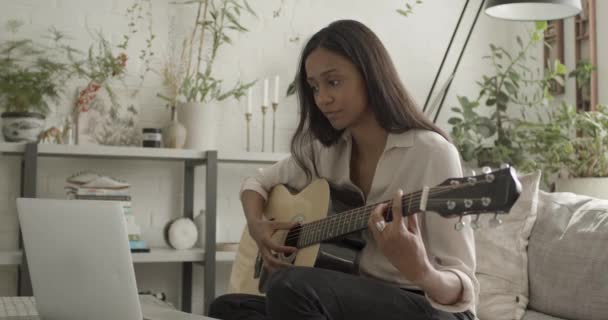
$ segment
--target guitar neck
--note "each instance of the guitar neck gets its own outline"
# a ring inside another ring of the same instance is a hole
[[[509,210],[518,198],[522,188],[514,169],[508,167],[503,169],[474,176],[458,178],[450,178],[435,187],[405,195],[401,197],[402,210],[401,215],[405,216],[424,211],[433,211],[446,218],[473,214],[478,215],[486,213],[503,214]],[[287,239],[294,239],[294,243],[288,244],[300,248],[325,241],[334,239],[367,228],[369,217],[376,206],[381,203],[377,203],[350,210],[302,225],[290,231]],[[392,200],[381,202],[388,205],[388,209],[385,214],[386,221],[392,220]]]
[[[367,228],[367,223],[372,212],[379,204],[383,203],[388,205],[388,209],[385,214],[385,220],[392,221],[392,200],[390,200],[365,206],[335,214],[323,219],[303,224],[298,228],[299,238],[296,247],[301,248],[325,241],[335,239],[360,230]],[[420,211],[421,191],[402,196],[402,206],[403,210],[402,215],[406,216]]]

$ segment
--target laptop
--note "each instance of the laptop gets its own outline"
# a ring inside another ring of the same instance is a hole
[[[211,318],[156,306],[143,304],[143,313],[139,298],[132,259],[128,241],[126,222],[120,204],[111,201],[66,200],[18,198],[17,207],[36,305],[41,319],[47,320],[105,320],[109,319],[124,320],[142,319],[157,320],[203,320]]]

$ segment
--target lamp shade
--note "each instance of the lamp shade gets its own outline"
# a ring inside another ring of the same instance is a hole
[[[490,16],[497,18],[511,20],[553,20],[567,18],[579,14],[582,8],[580,0],[537,0],[533,1],[529,0],[488,0],[485,9],[485,13]]]

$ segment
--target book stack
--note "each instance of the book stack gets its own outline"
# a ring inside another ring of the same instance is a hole
[[[131,202],[130,185],[126,182],[88,171],[86,172],[80,172],[72,176],[67,179],[68,185],[66,188],[68,199],[83,200],[117,201],[121,204],[126,221],[130,247],[132,252],[149,252],[150,250],[147,246],[141,235],[141,230],[136,221]]]

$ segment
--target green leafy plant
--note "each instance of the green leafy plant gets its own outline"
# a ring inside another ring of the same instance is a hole
[[[577,87],[580,88],[588,87],[590,85],[590,81],[592,73],[597,69],[590,61],[585,59],[580,59],[576,65],[576,69],[570,72],[568,76],[576,79]]]
[[[55,29],[51,30],[54,37],[65,54],[68,65],[74,76],[86,83],[79,90],[73,106],[72,115],[75,119],[80,112],[86,112],[91,107],[91,103],[102,89],[106,91],[110,100],[110,110],[98,110],[109,113],[111,121],[115,122],[119,120],[117,116],[120,106],[112,87],[111,80],[121,80],[127,73],[127,63],[128,57],[126,53],[128,49],[131,38],[137,34],[145,34],[140,30],[142,23],[147,34],[144,47],[139,50],[138,58],[143,64],[143,70],[139,75],[140,83],[138,87],[142,85],[146,74],[150,70],[150,60],[153,55],[152,44],[155,36],[152,32],[151,13],[151,0],[136,0],[127,8],[126,15],[128,20],[127,31],[122,37],[122,41],[114,48],[101,32],[95,32],[93,41],[86,52],[75,49],[62,40],[67,38],[64,34]],[[127,111],[137,115],[135,108],[131,107]],[[132,96],[136,95],[138,90],[133,90]]]
[[[405,7],[403,10],[402,8],[396,9],[397,12],[405,17],[407,17],[413,13],[414,6],[422,4],[424,2],[421,0],[416,0],[411,3],[408,1],[406,2]]]
[[[70,75],[70,71],[67,64],[61,62],[59,51],[54,47],[47,47],[28,39],[15,39],[0,43],[0,109],[9,112],[34,112],[46,115],[50,112],[48,104],[49,100],[57,102],[62,91],[65,82]],[[10,20],[5,28],[12,33],[16,33],[20,25],[18,21]]]
[[[502,163],[509,163],[518,167],[527,161],[521,140],[526,138],[515,129],[518,119],[526,117],[525,108],[531,109],[539,107],[547,107],[552,97],[549,91],[551,81],[563,82],[563,76],[566,72],[565,66],[561,62],[556,61],[548,66],[548,70],[542,75],[541,71],[533,72],[527,65],[528,59],[537,60],[529,52],[541,39],[543,33],[547,26],[546,22],[538,22],[535,29],[530,34],[529,40],[525,43],[520,37],[516,38],[520,50],[514,54],[509,53],[506,49],[490,44],[491,54],[482,58],[489,60],[494,69],[494,73],[490,75],[483,75],[481,81],[477,82],[480,87],[480,91],[477,99],[472,99],[462,96],[457,97],[460,105],[451,109],[457,114],[447,121],[453,125],[451,135],[464,160],[468,162],[476,161],[476,166],[496,166]],[[521,117],[515,117],[506,111],[508,107],[521,109]],[[485,110],[481,108],[490,108]]]
[[[174,4],[185,5],[197,4],[197,8],[195,21],[190,35],[182,41],[181,54],[173,54],[163,67],[160,73],[164,84],[170,90],[168,95],[158,94],[159,97],[167,101],[170,106],[174,106],[181,102],[198,102],[221,101],[231,97],[238,99],[245,95],[246,90],[256,82],[243,83],[239,80],[232,88],[225,90],[223,86],[223,80],[217,78],[214,74],[214,64],[220,49],[223,45],[232,44],[231,32],[243,33],[249,31],[239,22],[242,13],[256,15],[246,0],[192,0],[188,1],[176,2]]]
[[[143,82],[146,74],[151,70],[151,60],[154,55],[154,51],[152,49],[153,42],[156,37],[152,30],[152,7],[151,0],[135,0],[127,9],[126,15],[128,19],[128,32],[122,36],[122,42],[116,46],[126,52],[131,38],[131,37],[142,34],[146,31],[145,47],[140,49],[138,57],[143,64],[144,70],[139,76],[141,82]],[[145,25],[142,29],[137,27],[141,25]]]
[[[577,111],[574,106],[562,103],[561,107],[551,113],[548,120],[543,123],[526,121],[521,120],[518,126],[518,131],[527,136],[525,147],[531,158],[524,169],[542,169],[546,181],[548,185],[556,175],[564,177],[608,177],[608,106],[598,105],[596,111]]]
[[[115,97],[113,91],[109,85],[108,80],[112,78],[119,78],[125,75],[126,69],[127,55],[124,53],[116,54],[109,42],[105,39],[101,33],[96,34],[96,41],[91,45],[86,53],[74,49],[68,45],[61,45],[65,52],[71,69],[78,78],[86,81],[88,83],[83,88],[79,90],[77,99],[75,100],[73,111],[74,115],[88,110],[89,104],[95,97],[101,88],[104,88],[108,93],[112,102],[112,106],[116,106]],[[61,33],[55,30],[56,37],[63,37]]]

